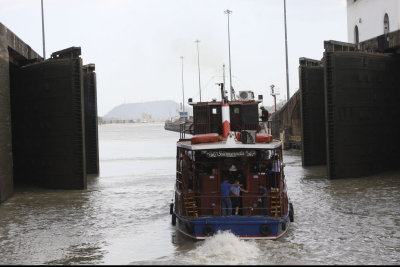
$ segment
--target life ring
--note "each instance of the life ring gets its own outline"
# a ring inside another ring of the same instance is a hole
[[[289,203],[289,214],[290,222],[294,222],[294,211],[292,203]]]
[[[194,125],[193,122],[189,127],[189,133],[192,135],[194,135],[193,129],[192,129]]]
[[[172,202],[170,205],[170,213],[172,216],[173,212],[173,208],[174,204]]]
[[[205,225],[203,229],[203,234],[206,236],[213,236],[214,234],[214,228],[210,225]]]
[[[172,225],[174,225],[175,227],[176,223],[176,216],[174,212],[172,215],[172,223],[171,221]]]
[[[260,226],[260,230],[259,228],[261,234],[266,235],[270,234],[270,229],[269,225],[265,224],[264,224]]]

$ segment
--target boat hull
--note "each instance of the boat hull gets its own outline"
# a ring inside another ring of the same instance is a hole
[[[229,231],[236,235],[239,239],[267,239],[272,240],[277,239],[286,233],[290,224],[289,213],[285,216],[280,218],[276,218],[264,216],[237,216],[215,217],[208,217],[192,218],[176,215],[177,220],[176,225],[179,231],[185,235],[198,240],[202,240],[217,233],[219,231]]]

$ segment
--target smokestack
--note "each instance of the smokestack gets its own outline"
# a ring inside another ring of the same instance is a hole
[[[222,119],[223,137],[226,138],[227,138],[230,131],[230,112],[229,103],[223,103],[222,101],[221,105],[222,111]]]

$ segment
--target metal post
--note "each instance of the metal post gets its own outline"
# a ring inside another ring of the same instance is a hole
[[[182,110],[184,113],[185,109],[184,104],[185,106],[184,97],[184,87],[183,72],[183,59],[184,57],[182,56],[180,57],[182,61],[182,91],[183,95]]]
[[[290,97],[289,88],[289,79],[288,62],[288,55],[287,38],[287,32],[286,15],[286,0],[284,0],[284,16],[285,34],[285,41],[286,59],[286,74],[287,92],[287,100],[288,102]]]
[[[41,4],[42,20],[42,34],[43,50],[43,59],[46,59],[45,48],[45,37],[44,22],[44,15],[43,4],[43,0],[41,0]]]
[[[199,56],[199,45],[198,45],[200,41],[198,40],[195,41],[197,45],[198,62],[198,66],[199,78],[199,87],[200,101],[201,103],[201,88],[200,71]]]
[[[229,58],[229,67],[230,83],[230,87],[231,99],[232,101],[235,97],[234,94],[234,90],[232,84],[231,66],[231,60],[230,43],[230,32],[229,15],[233,12],[228,9],[227,10],[223,12],[228,15],[228,40]]]
[[[224,88],[226,84],[225,81],[225,64],[223,64],[223,78]]]

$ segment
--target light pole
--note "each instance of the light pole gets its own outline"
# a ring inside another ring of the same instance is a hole
[[[200,42],[199,40],[195,40],[196,45],[197,43],[197,49],[198,61],[198,65],[199,81],[199,87],[200,101],[201,103],[201,88],[200,75],[200,71],[199,56],[199,42]]]
[[[286,0],[284,0],[284,17],[285,35],[285,41],[286,59],[286,74],[287,92],[287,100],[288,102],[290,97],[289,92],[289,79],[288,62],[288,55],[287,38],[287,33],[286,16]]]
[[[44,15],[43,4],[43,0],[41,0],[41,5],[42,21],[42,34],[43,50],[43,57],[44,61],[46,59],[45,50],[45,37],[44,22]]]
[[[181,56],[180,59],[181,57],[182,65],[182,90],[183,96],[182,109],[183,113],[185,111],[184,102],[184,87],[183,72],[183,58],[185,57]]]
[[[229,58],[229,66],[230,84],[230,88],[231,100],[233,100],[235,96],[234,95],[234,90],[232,84],[231,66],[231,60],[230,43],[230,32],[229,15],[233,12],[228,9],[227,10],[223,12],[228,15],[228,40]]]

